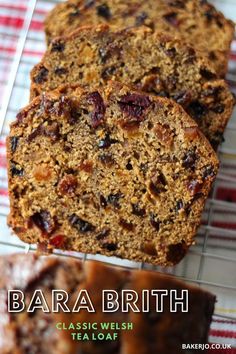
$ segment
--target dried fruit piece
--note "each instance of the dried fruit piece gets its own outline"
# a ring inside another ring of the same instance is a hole
[[[114,242],[102,242],[102,248],[103,248],[111,252],[114,251],[116,251],[118,247],[118,245]]]
[[[203,176],[202,176],[204,180],[208,178],[209,177],[213,177],[217,174],[216,173],[213,166],[211,165],[209,165],[205,167],[203,172]]]
[[[179,262],[185,255],[187,251],[188,248],[185,242],[183,240],[181,243],[173,244],[175,245],[170,245],[168,246],[167,257],[167,261],[172,262],[175,264]]]
[[[60,76],[64,75],[68,73],[68,70],[67,69],[62,67],[59,67],[55,69],[54,72],[55,74]]]
[[[150,222],[153,227],[158,231],[159,231],[160,227],[160,221],[157,219],[156,214],[155,216],[152,212],[150,215]]]
[[[172,12],[165,14],[163,17],[168,23],[172,25],[172,26],[177,28],[178,27],[180,22],[179,22],[177,13],[173,12]]]
[[[146,243],[142,244],[141,248],[142,252],[143,252],[151,256],[157,256],[157,251],[154,244],[151,242],[144,242]]]
[[[60,40],[54,40],[51,44],[51,52],[63,52],[65,49],[65,43]]]
[[[56,226],[56,224],[54,218],[52,218],[50,212],[43,210],[41,211],[36,213],[32,215],[30,219],[33,223],[35,225],[44,233],[49,234],[53,232]]]
[[[105,197],[101,195],[100,198],[100,205],[104,208],[108,207],[107,206],[107,201]]]
[[[146,19],[148,18],[148,16],[146,12],[144,12],[140,13],[139,15],[137,15],[135,23],[136,26],[140,26],[144,24]]]
[[[141,217],[145,216],[146,212],[144,208],[140,208],[139,204],[132,204],[132,213],[137,216]]]
[[[190,114],[192,116],[197,120],[202,118],[207,112],[207,108],[203,104],[198,101],[193,101],[188,105],[187,110]]]
[[[41,67],[37,75],[38,76],[33,77],[35,78],[33,79],[36,84],[41,84],[47,80],[48,74],[49,73],[48,69],[44,68],[46,67]]]
[[[167,183],[166,179],[164,175],[161,171],[157,171],[152,177],[149,186],[151,193],[155,195],[156,196],[158,196],[161,192],[165,192],[166,190],[165,185],[166,187]]]
[[[96,11],[97,9],[97,15],[102,17],[106,19],[107,20],[109,20],[111,17],[111,13],[110,9],[106,3],[105,3],[103,4],[102,4],[98,6],[97,5]]]
[[[143,116],[145,111],[151,104],[151,102],[148,96],[131,93],[125,95],[121,97],[118,103],[122,111],[127,115],[133,118],[138,121],[142,121],[144,117]]]
[[[10,172],[11,172],[12,177],[17,176],[21,177],[22,176],[24,175],[24,171],[23,168],[18,167],[18,166],[15,162],[11,162]]]
[[[115,161],[112,154],[110,153],[105,153],[100,155],[99,154],[99,159],[104,165],[111,166],[115,163]]]
[[[120,218],[119,225],[122,226],[125,230],[129,231],[133,231],[134,229],[134,225],[132,223],[125,221],[127,220],[121,219]]]
[[[93,169],[93,162],[89,160],[84,160],[84,161],[80,163],[79,168],[79,169],[88,173],[92,173]]]
[[[69,219],[70,224],[74,227],[79,231],[83,233],[91,232],[95,230],[95,226],[93,225],[89,222],[79,217],[75,214],[74,214],[70,216]]]
[[[63,248],[65,245],[66,239],[64,235],[57,235],[50,238],[49,243],[52,246],[56,248]]]
[[[72,175],[65,175],[60,181],[58,186],[59,192],[63,195],[70,195],[74,194],[75,191],[78,185],[78,183],[76,177]]]
[[[118,209],[120,208],[120,204],[119,203],[120,199],[122,196],[123,195],[119,192],[115,194],[109,194],[107,198],[107,202],[113,206]]]
[[[13,154],[16,150],[19,142],[19,137],[14,136],[10,138],[11,150]]]
[[[199,134],[199,130],[198,127],[194,126],[196,127],[191,127],[185,128],[184,132],[185,136],[188,140],[192,140],[196,139]]]
[[[113,144],[117,143],[119,141],[115,139],[113,139],[111,138],[109,133],[106,133],[105,137],[99,141],[98,146],[100,148],[104,149],[108,148]]]
[[[91,118],[91,123],[93,128],[97,128],[103,121],[105,114],[106,109],[104,103],[104,102],[100,94],[96,91],[88,95],[88,102],[94,105],[95,109],[93,113],[92,111]]]
[[[200,182],[196,180],[193,180],[189,182],[188,185],[188,190],[192,193],[190,194],[195,195],[200,192],[202,187],[202,183],[200,183]]]
[[[149,242],[145,242],[142,246],[142,251],[147,254],[151,256],[157,256],[158,254],[157,250],[154,243],[150,241]]]
[[[110,231],[109,229],[105,229],[101,231],[96,237],[96,238],[98,241],[103,240],[109,235]]]
[[[195,164],[197,160],[197,156],[195,152],[190,150],[191,151],[186,152],[183,158],[183,164],[182,162],[183,167],[187,168],[188,169],[194,170],[195,168]]]
[[[154,131],[157,137],[161,144],[162,144],[169,147],[173,144],[174,139],[173,138],[173,134],[170,128],[167,124],[162,125],[158,123],[157,123],[154,128]]]

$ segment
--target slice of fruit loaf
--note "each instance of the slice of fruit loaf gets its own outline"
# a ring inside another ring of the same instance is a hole
[[[216,299],[214,295],[198,287],[187,284],[170,276],[154,272],[119,268],[92,261],[83,262],[56,257],[37,257],[32,254],[17,254],[0,258],[1,273],[0,314],[0,346],[1,354],[73,354],[77,353],[96,354],[132,354],[137,352],[137,346],[139,354],[156,354],[183,353],[182,344],[205,344],[208,340],[208,334]],[[66,304],[71,311],[81,290],[86,290],[96,312],[89,312],[85,309],[81,309],[79,313],[45,313],[40,309],[31,313],[26,311],[36,289],[41,290],[51,311],[52,296],[51,289],[67,291],[69,299]],[[18,289],[22,291],[25,297],[26,310],[20,313],[8,313],[7,308],[8,299],[7,290]],[[102,305],[107,303],[102,295],[104,290],[116,291],[119,296],[118,300],[119,308],[116,312],[102,313]],[[121,299],[121,294],[132,289],[131,295],[140,297],[135,307],[139,306],[140,313],[133,313],[129,306],[128,312],[121,312],[122,304],[125,308],[126,301]],[[175,296],[181,298],[183,290],[188,292],[188,312],[181,312],[181,306],[177,306],[177,312],[170,312],[170,307],[174,302]],[[109,333],[112,337],[114,332],[118,334],[116,339],[110,340],[95,340],[99,335]],[[86,333],[90,340],[72,340],[71,332],[82,337]],[[106,323],[115,326],[116,330],[102,330],[100,325]],[[163,312],[160,312],[160,303],[158,291],[162,291],[163,306]],[[148,297],[142,295],[143,290],[150,293],[150,302],[144,300]],[[78,329],[90,324],[94,324],[92,330]],[[142,312],[142,300],[145,307],[146,312]],[[152,295],[152,290],[156,295]]]
[[[85,25],[95,25],[104,23],[114,25],[120,28],[130,27],[144,25],[156,30],[166,31],[174,35],[178,35],[196,48],[202,50],[205,55],[209,58],[218,74],[222,76],[226,75],[230,46],[234,33],[235,27],[233,22],[227,19],[211,5],[207,1],[193,0],[138,0],[140,1],[133,0],[129,1],[121,0],[116,1],[110,0],[105,1],[101,0],[92,1],[88,0],[70,0],[57,5],[49,14],[45,22],[45,30],[48,42],[54,37],[70,33],[79,27]]]
[[[153,33],[145,27],[120,31],[114,31],[104,24],[103,26],[82,28],[73,34],[66,37],[59,38],[52,42],[40,64],[33,69],[31,76],[32,81],[31,92],[31,99],[44,91],[49,91],[56,88],[61,84],[77,82],[84,85],[97,85],[106,83],[110,79],[116,79],[125,83],[131,83],[144,91],[152,92],[158,95],[172,98],[182,105],[185,109],[197,122],[202,131],[212,144],[216,148],[221,141],[224,130],[233,108],[234,100],[225,81],[217,79],[214,71],[209,63],[196,53],[194,49],[176,40],[159,33]]]
[[[157,264],[172,265],[180,261],[192,243],[201,218],[203,207],[218,169],[218,160],[210,144],[199,130],[196,123],[189,117],[181,107],[171,100],[137,92],[122,84],[110,82],[104,91],[100,89],[95,90],[65,87],[53,93],[46,93],[38,97],[17,115],[17,122],[12,123],[7,145],[8,157],[9,188],[11,209],[8,223],[22,240],[29,243],[45,243],[50,247],[61,248],[89,253],[97,253]]]

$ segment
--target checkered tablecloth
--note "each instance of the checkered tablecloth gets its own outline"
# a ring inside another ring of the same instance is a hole
[[[213,320],[209,341],[217,343],[227,343],[236,348],[236,285],[236,185],[236,118],[235,114],[228,126],[225,136],[226,140],[221,149],[220,158],[222,163],[220,172],[214,192],[207,204],[203,217],[203,224],[197,239],[197,245],[193,247],[192,253],[180,265],[170,272],[188,279],[200,279],[203,286],[218,295],[217,312],[223,316],[228,315],[234,317],[235,321],[218,317]],[[0,0],[0,107],[2,111],[0,115],[0,126],[3,125],[2,134],[0,138],[0,242],[0,253],[10,253],[17,250],[8,245],[8,242],[23,248],[24,244],[14,236],[10,236],[10,232],[6,224],[6,218],[9,208],[7,188],[5,145],[5,138],[9,130],[9,123],[14,119],[17,112],[20,108],[27,104],[29,97],[29,71],[40,59],[45,49],[43,26],[43,20],[46,14],[58,1],[54,0],[47,1],[39,0]],[[232,89],[236,92],[236,39],[232,45],[229,69],[227,79]],[[228,16],[236,21],[236,0],[214,0],[218,7]],[[211,350],[210,353],[236,353],[236,349],[228,350]]]

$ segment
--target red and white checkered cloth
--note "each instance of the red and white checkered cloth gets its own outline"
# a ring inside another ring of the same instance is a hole
[[[0,136],[0,240],[9,241],[10,237],[10,232],[6,225],[6,217],[9,207],[7,187],[5,143],[5,137],[9,130],[9,123],[15,118],[16,112],[28,102],[30,81],[29,72],[33,65],[39,61],[45,49],[43,26],[43,20],[47,12],[54,6],[57,1],[35,0],[0,0],[0,108],[5,109],[7,94],[12,83],[12,75],[16,74],[10,100],[6,114],[0,116],[0,123],[4,119],[2,136]],[[236,116],[231,121],[226,132],[226,142],[223,146],[221,155],[222,165],[220,174],[228,178],[218,178],[216,192],[214,196],[213,211],[210,222],[208,218],[208,211],[212,201],[209,201],[203,216],[203,225],[207,226],[208,233],[207,254],[215,254],[220,257],[206,257],[201,280],[218,284],[224,284],[229,287],[206,287],[213,292],[217,292],[219,299],[217,306],[217,313],[235,317],[235,321],[218,318],[214,318],[211,329],[210,338],[211,343],[227,343],[232,345],[232,350],[210,350],[210,353],[236,354],[236,333],[236,291],[229,288],[236,286],[235,268],[236,250]],[[233,90],[236,90],[236,40],[232,46],[230,69],[228,80]],[[236,21],[236,0],[225,1],[221,0],[214,0],[228,16],[234,15]],[[187,269],[191,269],[191,278],[194,273],[194,257],[192,256],[190,264],[185,260],[180,268],[183,274],[187,274],[186,278],[190,277]],[[33,13],[25,43],[21,43],[27,29],[27,20],[32,13]],[[201,246],[205,229],[199,233],[198,241]],[[0,243],[0,253],[12,252],[12,248],[1,249],[2,245]],[[19,245],[23,243],[11,236],[14,243]],[[19,62],[19,54],[23,48],[22,55]]]

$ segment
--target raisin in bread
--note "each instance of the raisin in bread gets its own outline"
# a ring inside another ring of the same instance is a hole
[[[212,148],[195,123],[180,106],[171,100],[141,93],[121,84],[110,82],[105,89],[86,89],[65,87],[54,93],[46,93],[36,98],[18,114],[16,122],[12,124],[10,134],[8,138],[9,186],[11,210],[9,220],[10,225],[23,241],[30,243],[46,242],[49,246],[90,253],[99,253],[158,264],[171,265],[179,262],[194,241],[194,236],[200,221],[202,210],[218,168],[218,160]]]
[[[209,63],[196,53],[194,49],[183,44],[179,41],[158,33],[153,33],[145,27],[120,31],[115,31],[104,25],[95,28],[91,27],[80,29],[70,36],[57,39],[52,42],[40,64],[33,69],[31,76],[32,81],[31,92],[31,99],[44,91],[49,91],[56,88],[61,84],[77,82],[86,85],[105,84],[110,78],[127,83],[131,83],[144,91],[151,92],[161,96],[171,97],[184,107],[187,112],[198,122],[200,128],[215,148],[221,142],[224,129],[232,112],[234,101],[227,84],[223,81],[217,79],[214,71]]]
[[[207,1],[193,0],[143,0],[137,1],[133,0],[129,1],[121,0],[114,1],[110,0],[105,1],[101,0],[92,1],[88,0],[70,0],[57,5],[49,14],[45,22],[45,32],[49,43],[54,37],[70,33],[79,27],[85,25],[94,25],[106,23],[122,28],[145,25],[155,30],[166,31],[178,36],[202,51],[211,61],[217,73],[222,76],[226,75],[230,46],[234,33],[234,26],[233,22],[227,19],[211,5]]]
[[[203,344],[207,343],[209,329],[215,304],[215,296],[197,287],[189,285],[170,276],[155,272],[136,270],[130,270],[108,266],[102,263],[91,261],[83,262],[53,257],[39,258],[32,254],[16,254],[18,255],[0,257],[0,262],[2,274],[1,278],[0,317],[0,346],[1,354],[65,354],[85,353],[90,354],[130,354],[137,353],[137,346],[139,349],[138,354],[170,353],[183,354],[182,343]],[[25,294],[27,308],[35,290],[40,288],[46,298],[49,307],[52,301],[51,289],[66,290],[70,297],[67,305],[71,310],[80,290],[87,290],[96,312],[92,313],[82,310],[78,313],[59,314],[51,313],[44,313],[40,310],[30,313],[24,311],[20,313],[7,313],[7,293],[8,289],[19,289]],[[150,311],[137,313],[121,311],[121,298],[119,297],[119,310],[114,313],[108,313],[102,312],[102,293],[104,289],[114,290],[121,294],[121,290],[131,289],[136,292],[141,300],[143,290],[166,290],[168,295],[163,297],[163,312],[156,312],[156,297],[150,296]],[[122,324],[132,324],[133,329],[107,331],[111,333],[115,332],[119,335],[117,339],[108,341],[101,341],[83,340],[72,340],[71,332],[87,333],[90,337],[93,332],[96,338],[98,332],[101,332],[100,323],[116,323],[120,328]],[[188,312],[170,312],[170,290],[176,290],[176,294],[180,297],[182,290],[188,290],[189,303]],[[63,328],[68,328],[70,324],[98,323],[98,330],[89,331],[77,330],[59,330],[55,327],[58,322],[63,323]]]

